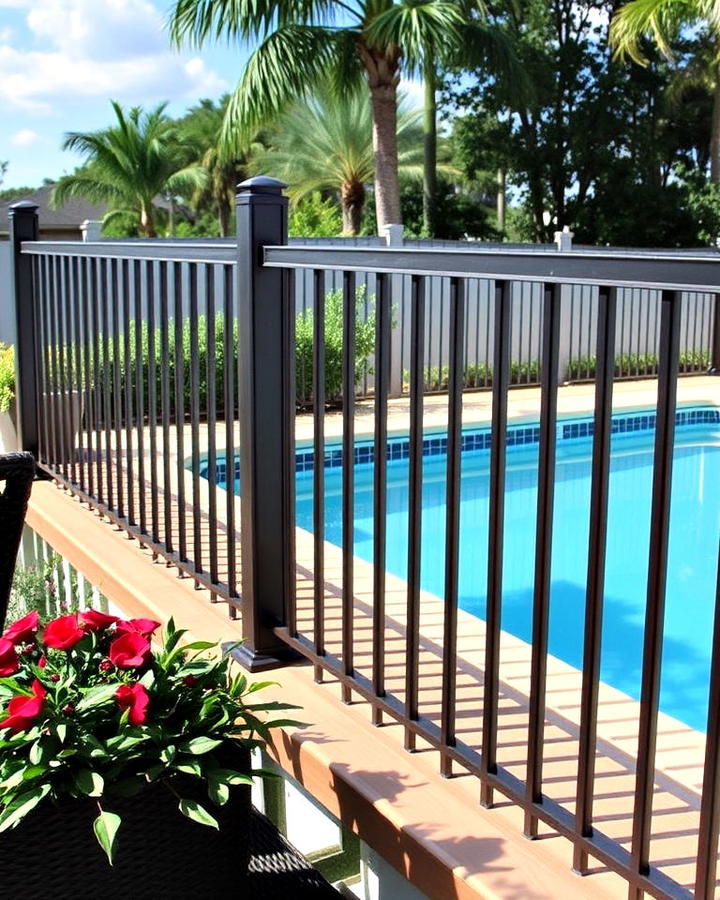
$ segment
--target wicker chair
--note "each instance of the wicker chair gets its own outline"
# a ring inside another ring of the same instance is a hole
[[[4,623],[6,614],[17,554],[21,539],[24,521],[36,468],[32,454],[24,452],[16,452],[0,455],[0,480],[5,482],[4,490],[0,495],[0,527],[3,539],[0,543],[0,627]]]

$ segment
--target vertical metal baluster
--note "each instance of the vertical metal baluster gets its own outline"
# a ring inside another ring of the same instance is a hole
[[[617,374],[618,378],[624,378],[627,374],[624,363],[626,351],[625,350],[625,323],[628,289],[622,289],[622,298],[620,306],[620,338],[619,345],[620,363]]]
[[[55,399],[58,388],[57,357],[57,289],[56,266],[57,258],[53,256],[47,256],[48,311],[48,335],[47,352],[49,376],[49,381],[45,397],[45,413],[49,420],[49,432],[48,457],[51,468],[56,470],[59,457],[58,450],[58,432],[56,418],[56,404]]]
[[[83,422],[86,411],[84,399],[84,370],[83,353],[86,329],[88,324],[82,313],[85,297],[85,281],[83,277],[83,259],[79,257],[73,257],[74,307],[75,329],[74,339],[75,359],[75,373],[74,388],[77,398],[77,475],[78,483],[82,490],[87,491],[86,463],[87,459]]]
[[[36,260],[37,268],[37,282],[40,286],[37,296],[39,303],[39,347],[38,360],[39,364],[38,383],[38,394],[41,406],[40,412],[39,447],[40,461],[47,464],[50,458],[51,438],[50,418],[48,414],[48,404],[47,400],[50,390],[49,358],[50,336],[49,264],[47,255],[43,255]]]
[[[84,488],[90,497],[94,496],[94,466],[92,444],[92,436],[95,429],[95,421],[92,386],[94,380],[91,352],[96,326],[91,317],[91,302],[92,282],[88,258],[81,257],[79,261],[79,280],[82,285],[80,315],[83,321],[82,358],[81,403],[84,408],[85,436],[82,443],[84,448],[84,473],[83,478]]]
[[[95,430],[95,462],[97,478],[97,499],[103,505],[105,501],[103,463],[102,433],[104,426],[105,411],[102,400],[102,378],[104,370],[104,360],[102,348],[103,330],[101,311],[101,271],[98,259],[90,259],[92,288],[93,341],[93,363]]]
[[[487,299],[485,306],[486,307],[485,326],[485,374],[484,387],[487,388],[493,383],[493,377],[490,371],[490,315],[491,311],[490,294],[490,283],[485,283]]]
[[[696,871],[695,900],[714,900],[716,889],[718,845],[720,830],[720,557],[717,574],[710,682],[702,795],[700,814],[698,852]]]
[[[168,553],[174,552],[173,524],[173,499],[171,461],[171,436],[170,427],[171,411],[170,388],[170,361],[174,356],[174,351],[169,345],[169,269],[167,261],[160,261],[158,274],[159,290],[160,345],[161,349],[160,397],[163,458],[163,502],[164,542]]]
[[[495,282],[495,329],[489,502],[488,584],[487,597],[485,661],[484,673],[481,776],[497,773],[497,735],[500,637],[502,596],[503,542],[504,517],[508,396],[512,305],[511,283],[507,282]],[[489,808],[493,802],[493,788],[484,778],[481,787],[481,804]]]
[[[287,523],[287,557],[284,561],[288,588],[286,620],[291,634],[297,637],[297,559],[295,533],[296,513],[296,451],[295,432],[296,410],[296,354],[291,352],[285,369],[282,387],[285,410],[285,426],[287,437],[284,450],[285,457],[282,475],[286,481],[284,496],[283,520]],[[287,329],[287,338],[283,337],[284,345],[289,348],[296,348],[295,284],[295,274],[293,270],[285,270],[283,277],[288,282],[283,287],[281,294],[283,302],[282,315],[282,327]]]
[[[679,294],[681,308],[684,312],[685,335],[682,349],[687,352],[689,348],[690,338],[690,304],[688,294]],[[687,359],[687,354],[686,359],[681,368],[679,360],[678,361],[678,370],[684,373],[688,372]]]
[[[314,610],[313,615],[315,651],[317,656],[325,656],[325,638],[324,619],[325,615],[324,544],[325,514],[325,449],[324,422],[326,393],[325,388],[325,308],[324,273],[316,268],[313,272],[314,309],[313,318],[313,433],[314,437],[313,452],[313,503],[314,567],[313,573],[314,597]],[[314,670],[315,682],[322,683],[322,667],[315,665]]]
[[[590,837],[593,833],[594,776],[596,755],[597,713],[600,673],[609,486],[616,323],[617,289],[603,286],[599,290],[596,353],[597,366],[596,373],[594,427],[589,525],[588,558],[584,626],[584,638],[576,810],[576,831],[579,837]],[[573,867],[580,875],[587,872],[588,854],[579,845],[575,845]]]
[[[160,542],[159,520],[158,450],[157,439],[157,342],[156,319],[155,261],[147,261],[145,265],[145,278],[147,290],[148,364],[147,380],[149,448],[151,529],[150,534],[155,543]]]
[[[106,504],[109,509],[115,509],[116,506],[113,487],[114,482],[112,468],[112,405],[110,371],[111,339],[110,328],[108,280],[108,259],[102,257],[99,261],[100,267],[100,300],[101,304],[103,337],[102,343],[103,351],[103,401],[105,444],[105,478],[107,489],[107,495]]]
[[[391,316],[390,283],[389,276],[380,273],[377,277],[377,309],[376,316],[374,428],[373,505],[374,532],[373,537],[373,634],[372,677],[374,694],[379,697],[385,697],[385,607],[387,508],[387,413]],[[382,713],[378,707],[373,707],[372,718],[375,725],[382,724]]]
[[[199,402],[199,359],[198,336],[198,302],[197,263],[189,263],[190,319],[190,414],[191,436],[192,500],[193,543],[194,568],[197,573],[203,573],[202,544],[202,522],[200,493]]]
[[[136,379],[135,383],[136,399],[138,466],[138,480],[139,492],[138,499],[140,532],[147,535],[146,506],[145,460],[145,402],[144,398],[145,368],[143,332],[148,328],[142,311],[142,261],[135,259],[133,267],[133,289],[134,295]]]
[[[692,355],[690,363],[690,371],[697,371],[699,367],[696,361],[698,352],[698,319],[700,318],[701,298],[699,294],[695,292],[694,296],[693,309],[693,330]]]
[[[233,268],[226,265],[223,271],[223,397],[225,429],[226,467],[226,528],[228,579],[228,593],[230,598],[238,597],[237,590],[235,516],[235,459],[234,442],[235,396],[234,360],[235,350],[234,334],[236,321],[233,300]],[[231,604],[230,609],[230,617],[235,618],[237,613],[236,606]]]
[[[207,264],[205,270],[206,312],[206,414],[208,441],[207,471],[209,494],[208,514],[209,518],[209,565],[211,582],[216,585],[219,581],[218,570],[217,470],[216,428],[217,408],[216,373],[216,328],[215,305],[215,272],[213,264]],[[212,602],[217,601],[217,595],[213,592],[210,597]]]
[[[124,358],[123,367],[124,375],[125,436],[126,452],[127,513],[129,525],[136,525],[134,462],[133,451],[133,371],[130,298],[130,267],[129,260],[123,258],[122,263],[123,350]]]
[[[671,493],[673,443],[674,439],[680,320],[680,292],[662,291],[660,350],[658,364],[658,394],[654,459],[647,600],[644,638],[640,717],[631,857],[635,871],[645,875],[649,870],[649,852],[652,818],[652,806],[663,634]],[[630,900],[640,900],[644,891],[631,885],[629,892]]]
[[[67,350],[68,384],[67,402],[68,418],[68,447],[70,454],[70,479],[73,485],[77,485],[82,480],[78,473],[81,457],[81,405],[79,387],[81,369],[79,357],[80,347],[79,335],[81,326],[78,313],[79,306],[77,268],[77,256],[66,257],[65,272],[67,291]]]
[[[450,284],[449,378],[448,383],[448,428],[447,451],[445,558],[441,722],[441,741],[445,746],[454,747],[456,743],[455,730],[457,659],[457,629],[460,523],[460,477],[461,471],[464,320],[466,283],[457,278],[451,278]],[[452,776],[452,759],[441,751],[441,772],[446,777]]]
[[[69,260],[67,256],[57,257],[57,266],[56,273],[58,280],[57,306],[58,322],[58,341],[57,345],[59,378],[56,399],[57,406],[58,436],[60,444],[60,468],[64,479],[68,481],[70,469],[69,459],[72,455],[70,445],[70,440],[72,436],[72,428],[67,415],[70,395],[66,355],[67,348],[70,310],[69,297],[70,292],[68,280],[69,268]]]
[[[122,409],[120,337],[120,319],[119,310],[120,298],[119,275],[119,262],[116,258],[111,263],[111,278],[112,292],[111,296],[112,310],[113,352],[113,412],[115,431],[115,474],[117,486],[117,508],[118,516],[122,518],[125,514],[124,491],[124,479],[122,467]]]
[[[419,654],[422,511],[423,437],[424,359],[425,307],[425,278],[414,275],[411,282],[410,414],[409,450],[408,547],[407,604],[406,695],[406,715],[409,720],[416,721],[419,717]],[[405,733],[405,749],[412,751],[416,748],[416,733],[407,727]]]
[[[529,803],[542,803],[542,790],[546,679],[551,578],[553,514],[555,475],[558,376],[561,303],[561,286],[548,284],[544,286],[543,333],[541,383],[541,399],[535,558],[531,669],[529,711],[526,798]],[[537,837],[538,819],[526,810],[524,822],[524,834],[530,838]]]
[[[355,359],[356,283],[355,273],[343,272],[343,378],[342,499],[342,653],[344,674],[351,677],[354,673],[353,634],[354,628],[354,475]],[[343,702],[350,703],[351,690],[343,683],[342,692]]]
[[[174,332],[175,354],[175,401],[176,447],[177,497],[178,521],[178,553],[181,561],[187,561],[185,488],[184,475],[184,424],[185,420],[184,397],[184,383],[185,379],[183,349],[183,327],[184,329],[182,294],[182,264],[176,261],[173,266],[174,272],[174,291],[175,309]]]

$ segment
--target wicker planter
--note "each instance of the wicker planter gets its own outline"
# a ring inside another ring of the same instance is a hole
[[[180,796],[201,802],[220,823],[220,831],[195,823],[179,813],[177,796],[164,784],[154,785],[135,797],[105,801],[105,806],[123,818],[112,868],[92,833],[92,821],[98,814],[94,801],[69,799],[35,810],[14,830],[0,835],[0,882],[5,897],[22,897],[28,900],[77,900],[159,898],[216,900],[221,897],[237,895],[245,877],[249,853],[248,833],[251,807],[249,786],[234,787],[227,805],[217,808],[207,800],[207,794],[199,781],[183,776],[173,783]]]

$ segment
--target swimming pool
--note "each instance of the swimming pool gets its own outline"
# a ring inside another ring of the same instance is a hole
[[[664,648],[660,709],[699,730],[705,731],[720,517],[720,410],[708,407],[678,411],[674,463]],[[639,699],[649,536],[654,428],[654,416],[647,412],[613,418],[613,427],[601,679]],[[558,429],[549,639],[549,651],[577,668],[582,666],[584,609],[588,543],[592,420],[578,419],[559,423]],[[507,459],[502,628],[529,643],[531,637],[537,483],[538,425],[510,427]],[[487,428],[464,431],[461,481],[459,602],[462,609],[481,618],[485,615],[487,574],[489,439]],[[444,586],[446,439],[436,434],[426,438],[424,452],[421,588],[442,598]],[[404,579],[407,572],[408,476],[407,439],[389,443],[387,571]],[[372,563],[373,545],[372,445],[358,443],[356,449],[354,554]],[[326,540],[338,545],[342,543],[340,454],[338,448],[326,447]],[[297,525],[312,531],[312,450],[297,450]]]

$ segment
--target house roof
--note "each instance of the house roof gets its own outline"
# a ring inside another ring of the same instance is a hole
[[[50,184],[39,188],[21,197],[16,197],[11,201],[0,205],[0,232],[5,232],[9,230],[8,210],[14,204],[21,201],[30,201],[38,206],[39,225],[41,229],[57,229],[78,228],[86,220],[99,220],[103,218],[107,207],[103,204],[92,204],[81,198],[70,198],[60,209],[51,209],[49,203],[52,190],[54,185]]]

